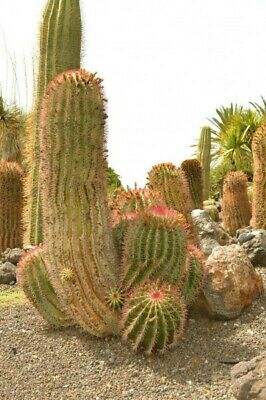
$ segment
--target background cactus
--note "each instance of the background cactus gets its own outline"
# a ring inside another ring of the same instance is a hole
[[[199,161],[195,159],[190,159],[182,162],[181,167],[184,172],[187,179],[192,200],[193,204],[193,209],[202,209],[203,205],[203,185],[202,172],[202,168]]]
[[[17,163],[5,162],[0,162],[0,191],[1,195],[0,208],[0,253],[5,251],[8,248],[22,247],[22,237],[23,233],[22,228],[22,218],[23,196],[23,186],[22,188],[23,172]]]
[[[72,313],[73,317],[85,330],[94,335],[101,336],[117,332],[117,315],[108,305],[106,301],[109,291],[116,287],[118,282],[118,262],[112,235],[109,211],[107,204],[107,163],[105,157],[105,121],[106,117],[101,82],[96,76],[81,69],[60,74],[49,84],[42,104],[41,123],[41,168],[43,184],[42,193],[44,216],[44,231],[48,246],[46,264],[54,286],[60,300],[67,311]]]
[[[48,276],[43,255],[45,249],[39,247],[25,255],[19,263],[17,267],[17,279],[18,283],[23,290],[26,296],[46,321],[51,325],[57,327],[63,327],[73,325],[72,320],[62,311],[62,307]]]
[[[204,126],[201,131],[200,138],[199,138],[197,154],[197,158],[199,161],[202,168],[203,182],[203,200],[205,200],[209,198],[210,194],[210,174],[211,152],[211,128],[207,126]]]
[[[40,32],[40,42],[39,67],[36,92],[33,127],[29,141],[28,156],[28,164],[30,168],[27,184],[27,205],[24,218],[26,229],[24,242],[36,245],[43,242],[42,209],[40,194],[40,178],[39,174],[40,162],[40,110],[42,98],[45,92],[47,85],[53,77],[66,70],[75,69],[80,67],[81,42],[81,21],[79,0],[48,0],[43,16]]]
[[[155,350],[160,351],[164,351],[169,347],[175,345],[179,337],[183,331],[186,318],[186,309],[185,304],[181,295],[175,286],[166,283],[159,280],[149,281],[141,287],[136,288],[129,296],[122,310],[122,336],[125,341],[130,341],[133,345],[134,350],[142,349],[148,354]]]
[[[185,218],[190,228],[190,237],[196,244],[198,240],[196,230],[191,216],[191,212],[193,208],[192,201],[187,180],[184,172],[181,168],[177,168],[173,163],[162,163],[154,166],[148,174],[148,187],[156,192],[161,196],[167,207],[172,208],[184,215]]]
[[[266,229],[266,124],[259,128],[254,135],[252,143],[252,150],[254,166],[253,185],[252,215],[252,219],[251,223],[254,228],[259,229]]]
[[[224,180],[223,190],[222,207],[222,217],[224,229],[228,231],[231,236],[235,235],[237,229],[239,229],[248,226],[250,221],[251,215],[251,211],[250,204],[248,199],[247,190],[247,178],[245,174],[240,171],[232,172],[227,174]]]

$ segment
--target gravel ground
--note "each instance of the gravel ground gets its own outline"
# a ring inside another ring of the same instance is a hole
[[[61,331],[54,331],[48,328],[30,304],[12,305],[0,308],[0,400],[46,400],[50,399],[63,400],[114,400],[122,399],[153,400],[159,399],[170,400],[204,400],[234,399],[230,387],[230,369],[233,363],[251,358],[259,354],[266,346],[266,295],[264,294],[236,320],[228,321],[211,321],[192,312],[189,319],[186,332],[176,348],[161,356],[146,357],[140,354],[135,354],[117,338],[108,338],[104,340],[94,339],[74,328]],[[260,268],[260,273],[264,275],[264,282],[266,288],[266,269]]]

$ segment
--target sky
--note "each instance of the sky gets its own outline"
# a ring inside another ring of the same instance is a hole
[[[266,0],[81,0],[83,27],[83,67],[104,79],[105,94],[108,99],[108,138],[109,164],[121,177],[123,184],[133,188],[135,181],[140,188],[145,184],[148,171],[157,163],[172,162],[178,165],[185,159],[193,157],[194,149],[190,146],[195,144],[199,136],[201,127],[209,123],[208,118],[215,117],[215,108],[236,103],[248,106],[249,101],[259,102],[261,96],[266,96]],[[0,0],[0,83],[4,97],[10,101],[15,93],[20,106],[30,109],[32,96],[32,62],[38,63],[38,34],[41,15],[47,0]],[[13,76],[16,70],[17,85]]]

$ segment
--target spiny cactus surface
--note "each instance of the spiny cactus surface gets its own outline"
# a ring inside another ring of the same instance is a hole
[[[202,209],[203,205],[203,185],[202,172],[202,168],[199,161],[195,159],[190,159],[182,162],[181,167],[184,172],[187,179],[192,200],[194,209]]]
[[[46,251],[41,247],[39,247],[25,255],[19,263],[17,267],[17,277],[18,283],[23,290],[26,296],[45,320],[51,325],[57,327],[64,327],[72,325],[74,324],[70,317],[66,315],[52,285],[47,273],[47,269],[45,265],[44,252]]]
[[[247,190],[247,177],[243,172],[239,171],[235,171],[227,174],[224,180],[223,188],[222,211],[222,216],[223,224],[224,228],[228,231],[230,235],[235,235],[237,229],[243,228],[249,225],[251,216],[251,211],[250,204],[248,199]]]
[[[211,128],[207,126],[204,126],[201,131],[200,138],[198,144],[197,158],[199,161],[201,165],[203,173],[203,200],[205,200],[209,198],[210,192],[210,175],[211,153]]]
[[[103,336],[116,332],[118,323],[116,314],[106,302],[109,292],[118,285],[118,262],[112,235],[109,210],[107,204],[106,170],[107,164],[105,157],[105,102],[101,81],[96,75],[82,70],[73,70],[59,75],[49,84],[42,104],[41,123],[41,151],[42,195],[44,214],[44,230],[47,243],[47,267],[56,291],[63,305],[69,308],[75,320],[88,332],[97,336]]]
[[[122,336],[125,341],[129,341],[132,345],[134,350],[142,349],[148,354],[155,351],[164,351],[169,347],[174,346],[183,331],[186,318],[186,308],[182,297],[176,287],[158,280],[153,281],[149,281],[144,285],[135,289],[128,297],[122,311]]]
[[[266,125],[264,125],[258,129],[254,135],[252,143],[252,151],[254,164],[253,187],[252,212],[252,219],[251,223],[254,228],[259,229],[266,229]]]
[[[80,68],[81,42],[81,20],[79,0],[48,0],[43,16],[40,31],[40,41],[39,68],[36,92],[34,118],[31,135],[28,148],[28,164],[30,167],[30,171],[27,182],[27,205],[24,218],[26,228],[24,242],[37,245],[44,241],[43,232],[43,224],[42,205],[40,195],[40,113],[42,98],[48,84],[58,73],[72,69]]]
[[[22,222],[23,196],[23,172],[17,163],[9,162],[0,162],[0,191],[1,195],[0,208],[0,253],[5,251],[8,248],[22,248],[22,235],[23,237]]]

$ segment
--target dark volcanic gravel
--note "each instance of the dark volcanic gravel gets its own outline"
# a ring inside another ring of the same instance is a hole
[[[35,311],[31,305],[12,305],[0,308],[0,400],[46,400],[50,399],[63,400],[114,400],[126,399],[149,400],[164,399],[207,400],[234,399],[230,387],[230,369],[233,363],[249,359],[259,354],[266,346],[266,298],[265,293],[235,321],[212,321],[192,313],[187,324],[186,332],[176,348],[163,355],[149,357],[132,353],[130,349],[117,338],[110,338],[103,340],[93,338],[73,328],[62,331],[54,331],[48,328]],[[259,269],[263,276],[266,285],[266,269]]]

